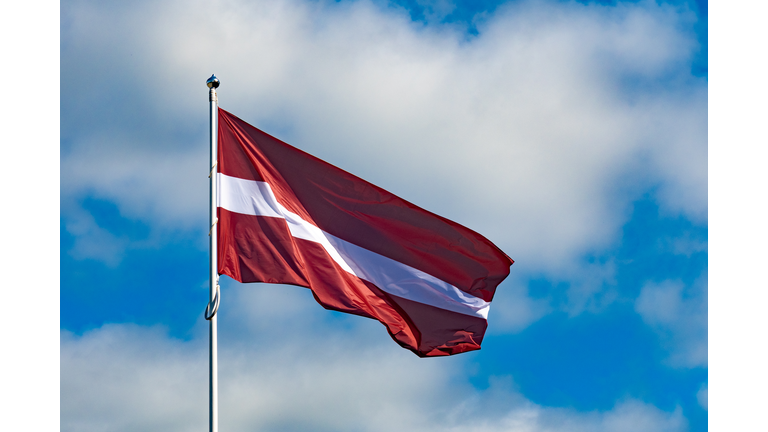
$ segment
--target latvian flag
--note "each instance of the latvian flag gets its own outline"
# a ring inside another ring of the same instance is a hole
[[[422,209],[349,173],[297,149],[257,129],[224,110],[219,109],[218,156],[218,272],[241,282],[261,282],[295,285],[310,288],[316,300],[325,308],[376,319],[385,325],[390,335],[397,343],[422,357],[449,355],[479,349],[486,329],[489,306],[497,286],[508,274],[513,260],[483,236],[460,225]]]

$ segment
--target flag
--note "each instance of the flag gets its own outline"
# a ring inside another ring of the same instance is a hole
[[[507,276],[513,260],[483,236],[456,223],[427,211],[355,176],[272,137],[219,108],[217,195],[218,272],[241,282],[261,282],[295,285],[311,289],[316,300],[325,308],[372,318],[381,322],[396,342],[421,357],[443,356],[479,349],[486,330],[489,306],[497,287]]]

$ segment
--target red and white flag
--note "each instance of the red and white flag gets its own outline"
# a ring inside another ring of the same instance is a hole
[[[385,325],[390,335],[397,343],[422,357],[449,355],[479,349],[487,326],[487,313],[496,288],[508,274],[513,260],[480,234],[420,208],[349,173],[297,149],[259,130],[219,108],[218,157],[218,272],[241,282],[262,282],[297,285],[311,289],[317,301],[325,308],[376,319]]]

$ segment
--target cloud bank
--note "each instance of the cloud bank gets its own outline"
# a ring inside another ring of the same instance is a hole
[[[412,22],[402,9],[381,7],[369,2],[252,2],[221,0],[212,2],[133,2],[129,5],[74,0],[62,8],[62,200],[75,202],[88,194],[117,203],[122,216],[147,222],[156,230],[200,229],[205,223],[207,159],[205,78],[213,71],[222,79],[220,106],[272,134],[425,207],[483,233],[518,261],[518,271],[542,271],[568,276],[575,273],[575,257],[615,242],[618,230],[627,218],[627,204],[648,188],[656,188],[665,211],[704,221],[707,213],[707,81],[690,76],[690,61],[695,48],[691,13],[651,2],[611,7],[539,1],[515,2],[478,21],[478,36],[469,36],[457,25],[425,25]],[[99,230],[71,231],[76,236],[99,235]]]
[[[401,349],[393,349],[392,342],[383,337],[370,337],[369,332],[382,336],[383,329],[375,322],[342,336],[339,331],[346,323],[326,321],[305,289],[268,286],[259,290],[236,288],[228,301],[230,314],[220,318],[228,322],[220,328],[242,327],[222,333],[219,340],[220,424],[222,429],[288,431],[300,430],[367,431],[411,430],[488,431],[683,431],[688,426],[680,408],[668,412],[636,399],[619,400],[611,410],[586,412],[543,406],[532,403],[515,390],[514,377],[491,377],[487,390],[476,390],[464,377],[465,362],[459,357],[426,362]],[[207,425],[207,336],[202,321],[196,335],[187,341],[168,337],[161,327],[150,328],[128,324],[109,324],[79,336],[61,331],[61,431],[182,431],[198,429]],[[269,315],[270,303],[287,298],[291,301],[287,313]]]

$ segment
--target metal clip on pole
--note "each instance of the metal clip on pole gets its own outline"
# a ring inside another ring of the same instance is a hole
[[[218,283],[216,285],[216,292],[214,300],[209,302],[206,308],[205,313],[205,319],[210,320],[214,317],[219,307],[220,301],[220,287]]]

